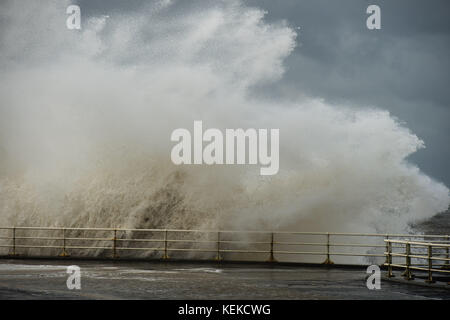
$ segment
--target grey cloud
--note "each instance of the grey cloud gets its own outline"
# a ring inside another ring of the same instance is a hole
[[[426,148],[411,157],[411,160],[427,173],[450,186],[450,174],[446,164],[450,163],[450,151],[448,145],[450,129],[450,94],[448,88],[450,81],[450,21],[447,16],[450,6],[449,1],[358,1],[354,0],[336,1],[285,1],[279,2],[246,0],[247,4],[264,8],[268,11],[267,20],[287,19],[292,26],[300,27],[299,44],[295,51],[286,61],[287,69],[284,79],[273,90],[284,94],[289,93],[294,96],[300,92],[322,98],[331,103],[364,106],[372,106],[388,110],[402,121],[416,134],[425,141]],[[382,30],[369,31],[365,25],[366,16],[365,11],[369,4],[378,4],[381,9]],[[269,95],[274,93],[265,87],[262,91]]]

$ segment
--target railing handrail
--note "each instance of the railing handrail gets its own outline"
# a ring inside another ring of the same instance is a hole
[[[325,235],[329,234],[331,236],[354,236],[377,237],[398,237],[421,238],[444,238],[448,239],[450,235],[410,234],[397,234],[375,233],[355,233],[333,232],[320,232],[298,231],[285,231],[263,230],[231,230],[209,229],[155,229],[123,228],[105,227],[101,228],[93,227],[33,227],[15,226],[4,227],[0,226],[0,230],[10,230],[14,229],[19,230],[21,229],[26,230],[63,230],[96,231],[125,231],[148,232],[192,232],[215,233],[219,232],[224,233],[243,233],[268,234],[272,233],[277,234],[287,234],[310,235]]]
[[[408,244],[418,246],[422,246],[426,247],[430,246],[444,248],[450,248],[450,244],[439,243],[425,242],[410,241],[404,240],[400,240],[384,239],[384,242],[387,242],[401,244]]]

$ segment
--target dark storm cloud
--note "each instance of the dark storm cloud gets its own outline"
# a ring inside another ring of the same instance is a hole
[[[287,19],[291,26],[299,27],[299,45],[295,51],[287,60],[287,71],[284,79],[277,86],[279,91],[294,95],[299,92],[323,98],[332,103],[342,103],[361,106],[371,106],[387,109],[421,138],[425,141],[426,149],[420,151],[410,158],[426,172],[450,186],[450,172],[447,167],[450,162],[450,149],[447,144],[450,134],[450,94],[448,88],[450,81],[450,21],[448,17],[450,1],[359,1],[355,0],[333,1],[303,1],[287,0],[282,2],[247,0],[247,4],[264,8],[268,11],[267,20]],[[382,30],[368,30],[365,23],[367,16],[366,9],[369,4],[380,5]]]
[[[425,142],[427,148],[414,154],[411,158],[423,171],[450,186],[450,172],[447,168],[450,161],[450,149],[447,144],[450,134],[450,94],[448,87],[450,76],[450,21],[448,17],[450,2],[446,0],[399,0],[395,1],[327,0],[285,0],[281,1],[263,0],[243,0],[248,5],[268,10],[267,21],[286,20],[299,33],[298,46],[286,62],[286,73],[284,79],[259,92],[268,95],[286,95],[294,99],[301,93],[322,98],[331,103],[359,106],[369,106],[387,109]],[[141,0],[127,1],[78,0],[86,15],[107,14],[140,9],[147,1]],[[381,6],[382,30],[367,30],[366,25],[366,9],[371,3]],[[171,10],[180,11],[187,2],[177,2]]]

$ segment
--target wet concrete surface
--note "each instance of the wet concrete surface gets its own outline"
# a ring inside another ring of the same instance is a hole
[[[0,299],[220,299],[370,299],[450,299],[450,290],[445,287],[437,287],[414,285],[381,279],[381,290],[369,290],[366,285],[366,268],[328,268],[308,266],[296,266],[239,264],[152,262],[96,261],[80,261],[0,259]],[[69,274],[65,272],[68,265],[78,265],[81,269],[81,290],[68,290],[66,283]]]

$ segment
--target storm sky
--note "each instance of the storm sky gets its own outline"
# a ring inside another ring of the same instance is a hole
[[[450,92],[448,86],[450,82],[450,20],[447,16],[450,12],[450,2],[437,0],[427,1],[419,0],[409,1],[363,1],[353,0],[331,1],[327,0],[309,1],[288,0],[277,2],[265,0],[248,0],[247,3],[265,8],[268,12],[267,19],[286,19],[293,26],[300,27],[298,41],[299,45],[286,62],[287,66],[285,76],[277,86],[279,91],[293,95],[298,92],[323,98],[332,103],[342,103],[361,106],[373,106],[388,110],[416,134],[425,142],[426,148],[419,151],[410,158],[425,172],[450,186],[450,171],[448,167],[450,160],[449,138],[450,134]],[[367,30],[365,23],[367,16],[365,12],[368,4],[378,4],[381,9],[381,30]]]

